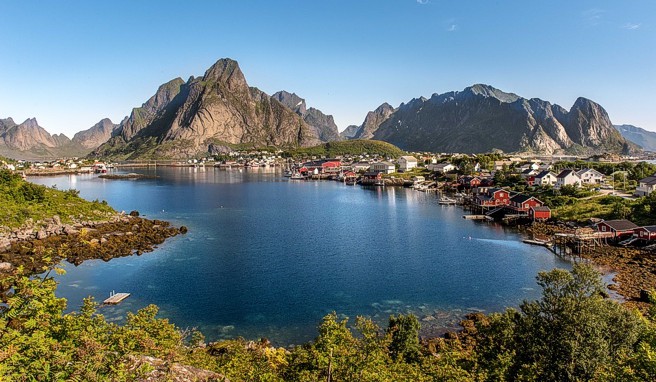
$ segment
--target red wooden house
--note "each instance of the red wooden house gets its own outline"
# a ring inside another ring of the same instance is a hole
[[[509,205],[510,201],[510,196],[508,191],[502,189],[496,188],[489,188],[486,192],[477,196],[475,201],[478,207],[497,207],[507,205]]]
[[[338,174],[341,170],[341,161],[335,160],[331,161],[327,161],[321,164],[322,168],[322,173],[327,174]]]
[[[521,194],[517,194],[510,199],[510,205],[515,211],[521,212],[528,213],[531,207],[543,206],[545,204],[536,198],[531,196]]]
[[[481,184],[481,179],[477,177],[473,176],[461,176],[458,180],[458,184],[464,186],[464,188],[472,188],[479,187]]]
[[[532,206],[534,207],[530,207],[528,211],[529,217],[533,220],[541,221],[550,219],[551,217],[551,211],[549,207],[545,206]]]
[[[634,230],[634,235],[638,238],[647,241],[655,241],[656,239],[656,225],[651,225],[653,226],[649,226],[639,227],[635,229]]]
[[[597,230],[600,232],[606,232],[613,233],[614,237],[617,238],[627,236],[632,236],[635,229],[640,228],[635,224],[629,220],[622,219],[618,220],[609,220],[600,222],[596,224]]]

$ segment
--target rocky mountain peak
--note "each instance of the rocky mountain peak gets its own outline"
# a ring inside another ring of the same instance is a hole
[[[464,89],[462,93],[477,96],[490,97],[495,98],[502,102],[511,103],[516,101],[521,98],[517,95],[513,93],[507,93],[493,87],[489,85],[483,84],[476,84],[471,86]]]
[[[307,112],[305,100],[294,93],[290,93],[286,91],[282,90],[277,92],[272,95],[272,97],[280,102],[287,107],[295,112],[301,116],[304,116]]]
[[[247,88],[248,86],[244,76],[237,62],[228,58],[224,58],[219,60],[206,71],[203,77],[202,81],[210,81],[219,82],[227,84],[229,90],[234,90]]]
[[[353,139],[371,139],[381,124],[385,121],[393,114],[395,110],[389,103],[385,102],[379,106],[373,111],[368,112],[363,123],[353,137]],[[424,99],[414,99],[404,106],[408,108],[410,104],[422,103],[426,101],[424,97],[419,97]]]
[[[114,130],[119,126],[115,124],[108,118],[104,118],[89,129],[76,133],[73,137],[72,142],[78,144],[87,149],[95,149],[112,137]]]

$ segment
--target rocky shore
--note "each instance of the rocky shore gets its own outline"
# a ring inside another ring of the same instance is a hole
[[[614,284],[609,285],[609,289],[613,290],[626,299],[625,304],[631,307],[635,307],[644,311],[649,307],[645,291],[656,290],[656,253],[638,248],[628,248],[611,245],[598,246],[589,252],[577,254],[581,258],[586,259],[605,270],[615,273],[613,280]],[[548,240],[552,239],[554,234],[558,232],[574,232],[574,228],[565,225],[543,224],[533,224],[527,230],[535,239]]]
[[[45,222],[29,223],[22,228],[0,233],[0,271],[7,272],[22,266],[26,273],[40,273],[44,266],[54,265],[62,260],[78,265],[88,259],[102,259],[107,261],[113,258],[149,252],[168,238],[187,231],[184,226],[179,228],[172,227],[169,222],[140,218],[135,210],[129,214],[117,214],[107,221],[99,222],[79,222],[72,224],[63,224],[57,215]]]

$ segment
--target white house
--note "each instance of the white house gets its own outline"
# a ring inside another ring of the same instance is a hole
[[[556,178],[557,178],[555,188],[559,188],[563,186],[568,185],[581,186],[581,179],[574,170],[570,169],[565,169],[558,174]]]
[[[456,166],[452,165],[451,163],[445,162],[446,163],[430,164],[425,167],[431,171],[441,173],[446,173],[452,171],[456,169]]]
[[[356,172],[365,171],[369,170],[369,169],[371,165],[368,161],[359,161],[351,164],[350,166],[352,170],[352,171]]]
[[[649,195],[656,190],[656,174],[652,175],[652,176],[639,180],[639,185],[636,189],[635,194],[637,196],[645,196]]]
[[[392,173],[396,171],[395,165],[392,163],[386,161],[382,161],[380,162],[372,163],[370,166],[369,171],[376,172],[381,172],[387,174],[388,174]]]
[[[536,175],[535,174],[534,183],[535,185],[548,186],[552,186],[556,184],[557,180],[557,179],[556,175],[549,171],[543,171]]]
[[[583,169],[576,172],[580,179],[582,184],[601,184],[605,180],[605,176],[597,170],[593,169]]]
[[[412,156],[402,156],[398,159],[399,167],[400,171],[408,171],[416,167],[418,162],[416,158]]]

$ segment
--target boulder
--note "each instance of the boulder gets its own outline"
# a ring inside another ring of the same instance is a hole
[[[46,231],[47,230],[41,229],[36,234],[36,239],[41,240],[42,240],[49,236],[48,235]]]
[[[13,267],[11,263],[7,262],[0,262],[0,272],[8,272],[12,271]]]

